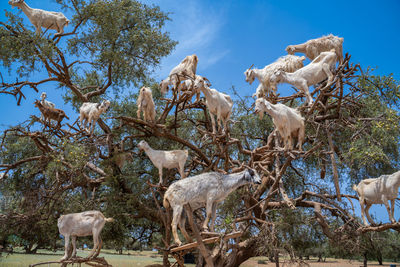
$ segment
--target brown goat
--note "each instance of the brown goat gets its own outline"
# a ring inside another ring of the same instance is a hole
[[[36,107],[38,107],[40,111],[43,115],[45,122],[47,121],[49,124],[50,125],[51,120],[53,120],[57,121],[57,128],[60,128],[61,126],[61,121],[65,118],[69,119],[66,115],[64,111],[60,109],[54,108],[50,108],[45,106],[41,104],[39,100],[36,100],[34,103]]]

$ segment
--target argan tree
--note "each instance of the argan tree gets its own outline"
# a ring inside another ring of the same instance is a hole
[[[237,172],[249,167],[256,169],[262,178],[262,185],[244,187],[232,194],[218,209],[217,228],[221,234],[240,233],[233,239],[221,238],[218,242],[206,245],[199,230],[204,214],[187,209],[189,232],[198,242],[197,266],[238,266],[251,257],[271,253],[276,257],[279,251],[299,251],[292,254],[294,260],[305,253],[300,251],[300,233],[317,233],[311,243],[326,239],[333,244],[352,249],[365,240],[364,233],[399,228],[399,223],[367,227],[361,226],[351,209],[353,194],[344,194],[341,190],[366,177],[374,177],[398,169],[399,118],[397,113],[400,93],[398,83],[390,76],[375,76],[363,71],[359,65],[351,63],[349,54],[336,68],[334,83],[328,86],[323,82],[311,90],[315,103],[307,107],[303,105],[304,96],[300,93],[268,100],[298,108],[306,121],[306,141],[302,152],[294,150],[285,151],[270,118],[259,119],[253,112],[253,99],[242,95],[232,88],[231,93],[235,102],[229,132],[213,134],[209,115],[204,99],[195,102],[190,92],[180,93],[175,88],[166,96],[162,96],[152,74],[162,58],[170,53],[176,44],[162,28],[168,16],[158,8],[130,0],[98,1],[62,0],[58,2],[72,22],[63,35],[54,37],[50,30],[36,36],[31,25],[23,23],[22,14],[5,13],[9,21],[0,23],[0,60],[9,73],[1,75],[0,93],[15,95],[17,106],[23,100],[25,90],[57,90],[76,112],[83,102],[98,102],[105,98],[112,101],[111,109],[99,120],[93,135],[89,135],[76,119],[78,114],[67,114],[71,119],[59,129],[28,113],[27,121],[4,131],[1,141],[1,169],[5,174],[0,179],[0,193],[7,198],[7,205],[1,210],[0,221],[5,227],[0,228],[0,239],[5,246],[10,235],[17,235],[30,253],[41,247],[53,248],[58,237],[56,221],[60,214],[96,209],[115,219],[115,223],[106,226],[103,235],[106,246],[119,250],[139,244],[155,247],[163,251],[164,266],[169,266],[169,253],[182,265],[182,256],[191,250],[176,250],[171,242],[170,211],[161,206],[166,187],[157,186],[158,171],[144,154],[139,153],[135,145],[143,139],[156,149],[188,149],[191,153],[185,169],[189,176],[208,171],[227,173]],[[151,87],[157,108],[156,123],[146,122],[136,117],[137,108],[135,102],[139,88],[144,85]],[[168,184],[180,178],[175,169],[163,173]]]

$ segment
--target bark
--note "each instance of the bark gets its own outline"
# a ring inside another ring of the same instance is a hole
[[[366,267],[367,267],[367,255],[366,251],[363,255],[364,259],[363,262],[363,266]]]
[[[383,258],[381,250],[377,250],[376,252],[377,256],[377,260],[379,263],[379,265],[383,265]]]
[[[278,250],[275,250],[274,252],[274,256],[275,266],[278,267],[279,267],[279,254]]]
[[[257,244],[256,240],[252,239],[249,239],[240,243],[239,242],[238,248],[233,250],[225,260],[216,263],[216,266],[236,267],[238,266],[250,258],[256,256],[257,254]]]

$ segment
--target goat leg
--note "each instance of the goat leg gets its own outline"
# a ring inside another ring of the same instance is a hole
[[[103,242],[102,241],[101,237],[99,235],[99,244],[97,249],[94,255],[93,254],[93,258],[96,258],[99,254],[102,247]]]

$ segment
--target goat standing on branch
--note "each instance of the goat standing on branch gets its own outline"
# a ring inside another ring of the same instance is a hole
[[[60,234],[64,236],[65,242],[65,254],[61,260],[65,260],[76,256],[76,236],[88,236],[93,235],[93,248],[91,252],[88,257],[89,258],[98,256],[100,252],[102,244],[102,241],[100,237],[100,234],[106,222],[112,222],[115,220],[112,218],[107,218],[99,211],[84,211],[86,212],[68,214],[66,215],[61,215],[59,219],[57,224]],[[73,250],[72,255],[69,255],[69,242],[70,236],[72,239]]]
[[[257,90],[253,97],[262,98],[266,93],[268,96],[271,88],[276,96],[276,84],[270,82],[270,77],[276,70],[281,69],[287,72],[293,72],[303,67],[303,62],[305,59],[304,55],[301,57],[290,55],[279,58],[274,62],[266,66],[262,69],[252,69],[251,67],[244,72],[246,78],[246,82],[247,82],[251,85],[255,78],[259,79],[260,84],[257,88]]]
[[[173,68],[170,73],[169,76],[160,83],[160,86],[162,94],[165,94],[168,90],[168,86],[172,84],[173,88],[177,89],[180,82],[188,79],[188,77],[195,79],[196,71],[198,62],[198,58],[194,53],[193,55],[187,56],[180,62],[180,64]]]
[[[213,232],[216,213],[217,204],[222,201],[232,192],[241,186],[252,183],[261,184],[261,179],[255,170],[251,169],[247,169],[241,172],[227,175],[216,172],[210,172],[190,177],[187,179],[177,181],[170,186],[165,193],[164,197],[163,204],[167,210],[170,206],[173,210],[172,231],[175,243],[180,246],[182,243],[179,238],[177,232],[177,226],[181,219],[183,208],[185,204],[193,205],[198,207],[200,203],[205,203],[206,211],[206,218],[203,224],[203,230],[207,230],[210,217],[212,220],[211,225],[211,229]],[[181,231],[186,232],[183,225],[180,224]]]
[[[35,9],[30,7],[26,4],[24,0],[10,0],[8,3],[13,7],[15,6],[22,10],[29,19],[36,29],[36,33],[40,35],[42,27],[48,29],[56,30],[57,32],[55,36],[63,34],[64,30],[64,27],[68,25],[70,21],[65,17],[63,13],[59,12],[47,11],[39,9]]]
[[[344,38],[338,37],[331,34],[330,35],[321,37],[316,39],[312,39],[302,44],[296,45],[289,45],[286,49],[287,53],[292,55],[297,52],[304,53],[310,60],[314,60],[317,57],[323,52],[330,51],[334,49],[337,55],[337,59],[341,65],[343,61],[343,44]]]
[[[200,90],[204,93],[206,100],[206,104],[208,108],[210,114],[212,125],[214,135],[216,132],[216,128],[214,116],[215,114],[217,117],[217,124],[224,127],[223,132],[227,132],[227,124],[231,114],[233,105],[233,101],[229,95],[219,92],[215,89],[210,89],[207,84],[207,79],[196,74],[196,78],[194,82],[194,86],[195,90]]]
[[[183,81],[179,84],[178,88],[179,92],[183,92],[191,95],[196,94],[196,101],[199,101],[200,99],[200,90],[194,88],[194,82],[195,78],[193,81],[190,77],[189,79]],[[196,79],[197,77],[202,78],[201,76],[197,75],[195,75]],[[212,85],[208,83],[208,87]]]
[[[46,100],[47,97],[47,93],[46,92],[42,92],[41,95],[41,101],[40,101],[42,105],[48,108],[55,108],[55,104],[51,102]]]
[[[143,119],[144,121],[148,121],[155,122],[156,111],[155,110],[155,103],[154,103],[151,89],[147,87],[142,87],[140,90],[138,99],[137,100],[137,104],[138,108],[137,112],[137,116],[140,120],[140,115],[142,111],[143,114]]]
[[[104,100],[100,103],[95,103],[87,102],[83,103],[81,107],[80,108],[80,123],[84,122],[84,128],[87,129],[86,126],[89,121],[89,133],[93,133],[95,126],[96,123],[102,113],[106,112],[108,108],[110,105],[110,101],[106,100]]]
[[[159,171],[159,185],[163,185],[163,168],[171,169],[176,168],[178,169],[181,177],[181,179],[185,178],[184,166],[188,156],[188,150],[173,150],[169,151],[155,150],[150,147],[146,141],[143,140],[137,145],[139,149],[144,151],[150,159],[154,165]]]
[[[55,104],[51,102],[46,100],[47,96],[47,93],[46,92],[42,92],[41,94],[41,98],[40,103],[44,106],[48,108],[53,108],[53,109],[55,108]],[[41,115],[41,119],[44,119],[43,114]]]
[[[364,224],[368,227],[368,224],[365,218],[365,214],[370,224],[375,224],[369,214],[369,210],[372,204],[384,204],[388,212],[390,221],[394,224],[396,222],[394,218],[394,211],[395,201],[398,195],[398,190],[400,186],[400,170],[390,175],[383,175],[377,178],[372,178],[363,180],[357,185],[353,185],[353,190],[357,191],[361,208],[361,212]],[[389,206],[388,199],[391,203],[391,207]]]
[[[285,150],[293,149],[293,138],[296,137],[298,138],[298,149],[302,152],[302,145],[304,141],[305,137],[305,130],[304,119],[297,110],[289,107],[285,105],[279,103],[274,105],[264,99],[260,98],[256,100],[255,108],[255,112],[259,114],[261,120],[265,111],[271,116],[276,129],[277,129],[284,142],[284,146]]]
[[[314,85],[323,81],[328,78],[326,87],[330,85],[334,77],[331,71],[331,68],[334,67],[336,60],[336,54],[333,49],[328,52],[323,52],[308,65],[298,70],[293,73],[290,73],[280,70],[275,71],[271,76],[271,82],[278,83],[288,83],[296,87],[306,95],[308,105],[311,105],[313,102],[311,95],[309,91],[309,86]]]
[[[41,101],[36,100],[34,103],[36,107],[38,107],[45,121],[47,120],[47,121],[50,126],[51,120],[53,120],[57,121],[57,128],[60,128],[61,126],[61,121],[65,118],[69,119],[63,110],[54,108],[50,108],[46,106],[41,104]]]

